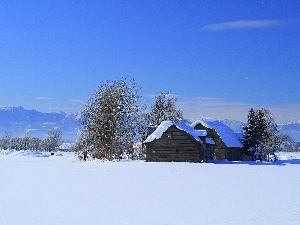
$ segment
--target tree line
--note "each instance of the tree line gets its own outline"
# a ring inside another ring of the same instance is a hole
[[[177,98],[171,95],[170,92],[160,92],[155,95],[155,100],[146,113],[147,106],[141,104],[140,88],[133,79],[122,78],[118,80],[109,80],[102,82],[98,89],[84,105],[79,117],[82,127],[79,139],[74,147],[80,159],[94,158],[111,160],[129,151],[132,151],[133,144],[139,142],[143,142],[146,138],[162,121],[169,120],[176,122],[183,120],[183,112],[176,106]],[[269,160],[268,157],[283,148],[295,146],[293,140],[286,135],[279,134],[275,120],[271,112],[263,108],[259,109],[250,108],[247,118],[247,124],[243,129],[243,137],[241,140],[245,147],[245,155],[251,156],[253,160]]]
[[[134,143],[142,143],[152,131],[164,121],[167,120],[178,122],[183,121],[183,114],[177,105],[177,98],[168,92],[160,92],[155,95],[153,104],[151,104],[150,109],[141,103],[140,86],[132,79],[122,78],[118,80],[108,80],[102,83],[88,101],[83,106],[78,119],[81,123],[82,127],[79,138],[72,149],[77,152],[79,158],[85,160],[88,158],[113,160],[124,154],[132,153],[133,149]],[[280,134],[278,130],[273,115],[266,108],[258,109],[250,108],[247,118],[247,124],[243,129],[243,137],[240,141],[244,144],[245,154],[253,158],[251,159],[269,160],[269,156],[282,149],[298,149],[296,144],[289,136]],[[5,149],[28,150],[39,150],[52,151],[62,143],[61,134],[61,130],[55,129],[49,131],[48,136],[44,139],[33,137],[27,131],[22,138],[11,137],[7,131],[0,140],[0,148]],[[143,148],[141,152],[143,155]]]
[[[24,134],[23,137],[13,137],[7,132],[5,132],[3,136],[0,140],[0,149],[4,149],[5,150],[9,149],[20,150],[36,150],[53,151],[60,145],[62,144],[62,135],[60,130],[58,129],[54,129],[49,131],[47,136],[45,139],[41,139],[36,137],[31,136],[30,132],[29,131]]]

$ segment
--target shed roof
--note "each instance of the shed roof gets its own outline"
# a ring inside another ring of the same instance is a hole
[[[196,130],[192,127],[188,125],[177,123],[170,121],[163,121],[157,128],[144,142],[144,143],[148,143],[153,141],[156,139],[160,139],[163,134],[170,126],[174,125],[179,129],[185,132],[190,135],[196,140],[200,142],[201,142],[200,138],[198,137],[204,137],[207,135],[207,131],[205,130]]]
[[[237,137],[233,130],[221,122],[217,120],[209,120],[201,119],[203,120],[198,120],[191,124],[190,126],[193,128],[194,128],[199,124],[201,123],[204,127],[212,129],[214,129],[223,141],[227,147],[237,147],[242,148],[243,146],[242,144]]]

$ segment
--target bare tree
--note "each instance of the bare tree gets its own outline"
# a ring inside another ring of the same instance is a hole
[[[5,131],[3,136],[1,140],[0,141],[0,148],[3,148],[5,150],[9,148],[10,148],[10,146],[11,138],[12,138],[10,133],[6,131]]]
[[[54,129],[49,131],[47,138],[44,139],[41,143],[42,148],[47,151],[54,151],[56,147],[58,147],[61,143],[61,131],[58,129]]]
[[[40,138],[34,137],[30,137],[28,144],[28,149],[35,150],[39,150],[41,146],[42,140]]]
[[[21,144],[20,149],[25,150],[29,149],[29,144],[31,137],[31,135],[30,130],[26,130],[26,131],[23,136],[20,140]]]
[[[81,146],[81,151],[79,152],[81,155],[87,152],[95,158],[102,158],[111,159],[114,155],[118,155],[123,152],[131,149],[133,144],[137,125],[137,119],[142,109],[138,101],[140,97],[139,92],[139,88],[133,80],[123,79],[112,81],[107,81],[102,83],[99,88],[84,106],[80,116],[80,120],[83,127],[80,139],[80,143],[76,146]]]
[[[155,101],[151,108],[151,112],[149,114],[149,125],[154,126],[156,127],[160,125],[160,123],[166,120],[177,122],[183,119],[183,115],[181,110],[178,109],[176,105],[177,100],[178,99],[174,97],[168,92],[161,92],[155,95]]]

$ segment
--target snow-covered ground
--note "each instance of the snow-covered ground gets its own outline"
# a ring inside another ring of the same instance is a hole
[[[52,156],[47,153],[19,152],[0,151],[0,225],[25,225],[55,225],[70,224],[74,225],[105,224],[124,224],[129,225],[140,224],[173,224],[262,224],[287,224],[291,225],[300,223],[300,154],[282,153],[279,161],[272,163],[246,162],[222,162],[214,164],[206,163],[148,163],[140,161],[110,162],[89,161],[84,163],[76,160],[71,153],[56,154]]]

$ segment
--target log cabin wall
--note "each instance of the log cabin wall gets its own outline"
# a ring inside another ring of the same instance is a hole
[[[226,153],[226,159],[230,160],[231,161],[242,161],[244,157],[242,156],[244,156],[244,152],[243,148],[231,147],[229,148],[227,148]]]
[[[164,132],[160,139],[156,139],[149,143],[145,143],[146,147],[146,161],[153,162],[201,162],[204,158],[203,145],[192,137],[192,136],[185,132],[179,129],[174,125],[172,125]]]
[[[212,139],[215,143],[215,144],[212,148],[212,153],[217,160],[221,160],[226,158],[226,154],[227,146],[226,146],[221,138],[214,129],[205,127],[205,126],[200,123],[195,126],[196,131],[197,130],[207,130],[207,137]]]
[[[205,127],[200,123],[194,127],[197,130],[207,130],[207,137],[212,139],[215,143],[215,144],[212,149],[213,153],[213,154],[217,160],[221,160],[226,159],[232,161],[241,161],[243,158],[243,152],[244,152],[242,148],[234,147],[227,147],[220,136],[218,134],[215,130],[215,129]]]

